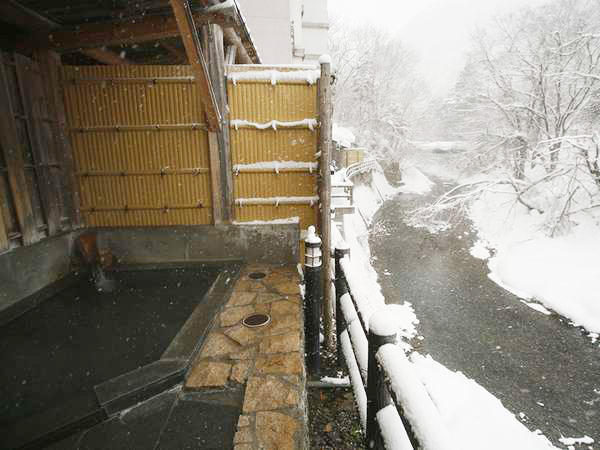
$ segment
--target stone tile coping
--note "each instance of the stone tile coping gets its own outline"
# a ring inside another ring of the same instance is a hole
[[[186,378],[184,390],[191,391],[225,390],[242,387],[244,391],[243,402],[232,445],[235,450],[283,449],[295,450],[308,448],[306,405],[306,375],[303,355],[304,342],[302,305],[298,287],[299,277],[295,266],[274,266],[253,264],[244,267],[229,300],[217,317],[203,345]],[[263,327],[249,328],[241,324],[243,318],[254,313],[270,314],[271,322]],[[266,275],[258,280],[248,276],[254,272],[261,272]]]

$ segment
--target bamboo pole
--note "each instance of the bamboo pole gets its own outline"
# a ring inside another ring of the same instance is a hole
[[[331,73],[331,65],[329,56],[325,55],[320,58],[321,73],[318,88],[320,126],[319,131],[319,150],[321,154],[320,168],[321,174],[320,192],[321,206],[321,231],[323,242],[324,307],[324,315],[323,320],[324,324],[325,344],[328,349],[333,349],[333,301],[331,293],[332,274],[331,259],[331,181],[330,177],[331,155],[332,120]]]

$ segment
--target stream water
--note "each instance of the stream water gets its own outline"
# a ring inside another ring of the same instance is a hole
[[[600,442],[600,349],[581,330],[556,314],[546,316],[521,303],[518,298],[498,286],[487,277],[487,262],[473,258],[469,252],[474,236],[469,224],[465,223],[447,232],[435,235],[406,225],[403,220],[407,212],[444,189],[443,182],[437,179],[436,191],[428,196],[402,194],[384,204],[375,217],[370,242],[373,264],[379,275],[382,289],[388,303],[411,302],[420,321],[417,332],[425,338],[414,342],[415,349],[422,354],[428,354],[451,370],[461,371],[491,392],[516,416],[522,411],[526,416],[525,424],[531,430],[540,429],[554,444],[562,447],[558,440],[561,436],[580,437],[586,434]]]

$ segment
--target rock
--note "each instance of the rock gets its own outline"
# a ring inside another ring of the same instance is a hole
[[[250,421],[249,417],[244,415],[240,415],[238,419],[238,422],[237,427],[240,428],[245,427],[250,425]]]
[[[266,286],[262,284],[259,280],[239,280],[236,285],[234,292],[266,292]]]
[[[270,303],[283,299],[281,295],[273,293],[257,293],[256,302],[258,304]]]
[[[289,375],[294,374],[302,375],[302,359],[299,351],[286,354],[263,356],[259,357],[256,361],[255,372],[257,375],[264,374],[285,374]]]
[[[292,450],[296,448],[294,436],[300,426],[297,420],[283,414],[275,412],[258,412],[256,419],[256,433],[259,448],[274,450]]]
[[[300,350],[300,335],[299,331],[293,331],[285,334],[266,337],[261,341],[259,348],[259,352],[263,354],[280,353],[287,353]]]
[[[246,305],[246,306],[226,308],[220,315],[220,321],[221,327],[228,327],[240,323],[243,318],[248,315],[254,312],[255,308],[250,305]]]
[[[234,444],[250,443],[254,442],[253,441],[252,431],[250,427],[244,427],[246,428],[242,428],[235,433],[234,440]]]
[[[277,409],[285,407],[296,406],[299,401],[299,395],[296,389],[274,376],[267,376],[265,377],[251,377],[248,381],[245,394],[243,409],[244,413]]]
[[[298,304],[287,301],[280,301],[271,304],[271,314],[273,318],[282,316],[286,315],[290,315],[298,317],[300,313],[300,309]]]
[[[300,330],[300,322],[299,317],[292,315],[287,315],[283,316],[274,316],[270,324],[264,328],[263,336],[268,336],[282,333],[288,331]]]
[[[228,307],[239,306],[249,305],[254,303],[258,293],[250,292],[234,292],[228,302],[226,306]]]
[[[243,325],[238,325],[224,331],[224,334],[241,345],[245,346],[258,340],[262,337],[262,328],[249,328]]]
[[[282,294],[288,295],[299,294],[299,289],[298,282],[292,281],[285,281],[287,282],[278,283],[273,285],[274,290],[275,289]]]
[[[248,375],[248,371],[251,364],[247,361],[240,361],[235,364],[231,372],[231,380],[240,384],[244,384]]]
[[[189,388],[217,387],[222,387],[226,385],[230,374],[231,368],[231,364],[224,363],[200,361],[198,365],[193,368],[186,382],[186,387]]]
[[[201,354],[201,358],[214,357],[220,357],[225,356],[231,353],[238,352],[241,350],[241,346],[224,335],[222,334],[213,332],[208,335],[207,339],[202,348]]]

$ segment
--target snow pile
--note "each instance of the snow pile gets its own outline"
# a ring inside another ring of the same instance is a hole
[[[231,222],[234,225],[270,225],[293,224],[299,224],[300,220],[298,216],[294,216],[292,217],[279,219],[267,220],[258,220],[242,222],[236,221]]]
[[[401,419],[395,406],[391,404],[378,411],[376,415],[376,418],[380,428],[386,450],[412,450],[413,448],[409,438],[405,430]],[[372,440],[369,445],[373,445]]]
[[[467,142],[459,141],[409,141],[409,145],[410,144],[414,146],[419,150],[424,151],[437,151],[444,152],[461,151],[466,149],[470,146]]]
[[[374,216],[385,200],[389,199],[401,190],[390,185],[384,174],[379,171],[371,171],[371,177],[372,181],[368,184],[356,183],[353,192],[355,204],[363,218],[370,224]]]
[[[408,165],[410,166],[401,167],[403,185],[399,188],[399,192],[415,194],[424,194],[429,192],[434,184],[433,182],[416,167],[413,165]]]
[[[312,174],[312,171],[318,169],[318,162],[290,161],[283,161],[267,161],[244,164],[237,164],[233,165],[233,172],[237,173],[245,171],[257,170],[275,170],[276,173],[280,170],[291,169],[308,169]]]
[[[332,140],[336,142],[339,145],[346,148],[350,147],[354,144],[356,140],[355,136],[350,129],[340,126],[334,123],[332,130]]]
[[[317,126],[317,120],[313,118],[307,118],[297,121],[286,121],[288,122],[274,120],[264,123],[259,123],[241,119],[236,119],[230,120],[230,127],[233,127],[237,131],[241,127],[248,127],[263,130],[272,128],[275,132],[278,127],[304,127],[309,128],[312,132]]]
[[[559,438],[559,441],[565,445],[569,446],[569,448],[573,448],[574,449],[573,445],[590,445],[594,443],[596,441],[587,435],[580,438],[569,438],[563,437]]]
[[[291,70],[283,71],[274,69],[272,70],[263,70],[240,72],[233,72],[228,74],[227,77],[236,86],[238,82],[269,81],[272,85],[276,85],[279,82],[304,82],[312,86],[320,77],[320,70]]]
[[[424,385],[454,441],[459,442],[461,450],[479,450],[483,448],[487,450],[546,450],[554,448],[548,439],[536,432],[531,432],[511,413],[505,408],[499,400],[474,381],[466,377],[460,372],[452,372],[429,357],[413,353],[411,360],[419,378]]]
[[[579,215],[570,230],[564,234],[552,238],[547,236],[546,226],[548,218],[536,210],[530,210],[516,201],[511,187],[499,186],[493,191],[484,193],[470,208],[469,215],[477,230],[480,241],[471,252],[481,257],[485,256],[482,247],[494,248],[495,253],[488,263],[491,279],[521,298],[538,300],[547,307],[568,318],[592,332],[600,332],[600,305],[597,284],[600,279],[600,264],[597,259],[600,252],[600,227],[594,217]]]

